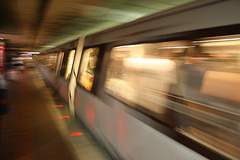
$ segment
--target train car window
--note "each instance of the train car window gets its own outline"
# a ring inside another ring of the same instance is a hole
[[[69,80],[71,72],[73,65],[75,54],[75,50],[71,50],[69,54],[67,64],[65,73],[64,78],[67,80]]]
[[[56,72],[58,75],[61,70],[63,60],[64,54],[64,52],[59,52],[58,55],[56,67]]]
[[[41,64],[45,64],[44,63],[45,56],[42,54],[37,55],[35,56],[37,61],[41,63]]]
[[[42,58],[42,64],[46,66],[47,58],[48,57],[47,54],[43,54],[41,60]]]
[[[48,62],[49,57],[48,59],[49,55],[50,54],[46,54],[42,57],[44,57],[43,62],[44,65],[47,66]]]
[[[69,50],[65,50],[64,52],[63,50],[63,56],[62,65],[60,70],[60,74],[59,75],[64,78],[66,72],[67,64],[70,50],[69,52]]]
[[[55,70],[57,58],[57,53],[49,53],[51,54],[47,54],[46,65],[49,69],[54,70]]]
[[[174,41],[170,42],[166,42],[147,44],[143,44],[123,46],[116,47],[112,49],[111,54],[111,58],[110,63],[108,67],[105,85],[105,90],[106,92],[132,106],[136,107],[135,105],[143,107],[146,112],[151,114],[158,119],[162,119],[161,116],[166,116],[168,119],[168,105],[170,102],[169,93],[175,94],[179,94],[178,77],[177,67],[181,64],[183,60],[182,60],[188,48],[192,47],[189,41]]]
[[[93,84],[95,75],[95,71],[98,59],[98,57],[100,49],[97,47],[93,48],[89,48],[84,51],[83,56],[81,62],[80,68],[79,70],[78,83],[88,91],[92,91]]]
[[[185,78],[181,80],[182,90],[182,96],[185,100],[179,115],[178,124],[178,130],[189,137],[232,159],[240,159],[240,127],[240,67],[240,35],[235,35],[231,36],[213,37],[200,39],[193,42],[194,48],[192,48],[192,56],[186,57],[184,65],[182,68],[182,72]]]

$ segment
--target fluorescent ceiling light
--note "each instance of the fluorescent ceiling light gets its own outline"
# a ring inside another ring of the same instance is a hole
[[[27,54],[40,54],[40,52],[24,52]]]
[[[173,49],[186,48],[195,47],[193,46],[178,46],[174,47],[162,47],[157,49]]]
[[[240,40],[240,38],[228,38],[224,39],[219,39],[207,40],[195,41],[192,43],[196,43],[207,42],[214,42],[223,41],[227,41]]]

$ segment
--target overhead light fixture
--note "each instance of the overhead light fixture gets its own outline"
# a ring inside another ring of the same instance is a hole
[[[136,44],[138,45],[133,45],[121,46],[115,47],[116,49],[119,48],[126,48],[137,47],[141,47],[143,45],[139,44]]]
[[[224,39],[219,39],[207,40],[193,41],[193,43],[197,43],[206,42],[216,42],[223,41],[227,41],[240,40],[240,38],[228,38]]]
[[[27,54],[40,54],[40,52],[24,52]]]
[[[181,49],[184,48],[182,49],[186,48],[190,48],[195,46],[176,46],[174,47],[162,47],[157,49]]]

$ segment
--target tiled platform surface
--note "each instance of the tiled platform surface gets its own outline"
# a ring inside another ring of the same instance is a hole
[[[86,160],[107,160],[112,158],[109,155],[99,144],[79,120],[74,120],[70,115],[67,104],[56,95],[54,91],[42,78],[36,70],[34,71],[30,71],[19,76],[21,80],[10,81],[8,82],[11,111],[8,114],[1,116],[1,132],[0,151],[1,155],[0,159],[3,160],[79,160],[77,159]],[[81,133],[80,135],[71,136],[71,133],[76,133],[74,132]],[[56,105],[63,105],[63,107],[52,107]],[[57,99],[48,99],[56,96]],[[66,117],[60,117],[62,116],[68,116]]]

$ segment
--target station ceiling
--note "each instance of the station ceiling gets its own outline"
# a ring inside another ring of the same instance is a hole
[[[0,38],[6,39],[7,46],[7,50],[9,53],[14,52],[37,51],[41,51],[46,50],[67,42],[78,38],[83,35],[87,35],[128,22],[132,21],[145,16],[158,12],[166,10],[195,1],[197,0],[0,0]]]

